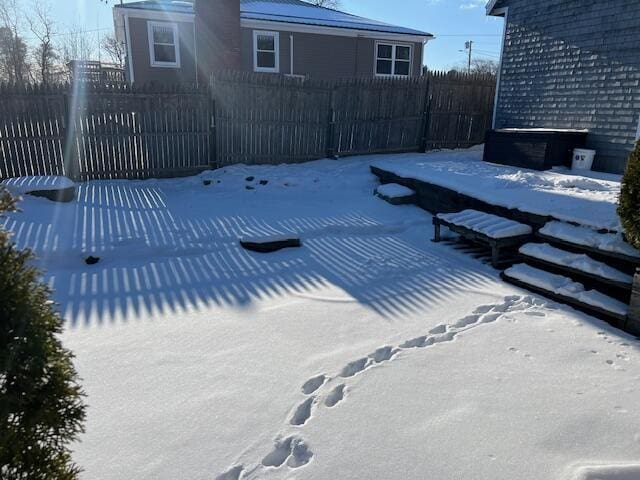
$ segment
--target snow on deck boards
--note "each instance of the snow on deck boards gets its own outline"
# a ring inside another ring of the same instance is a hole
[[[582,227],[560,222],[549,222],[538,232],[544,235],[578,245],[589,247],[607,252],[622,254],[631,257],[640,258],[640,252],[629,244],[624,241],[621,234],[604,233],[600,233],[590,228]]]
[[[427,154],[402,154],[371,162],[372,166],[404,178],[409,178],[446,188],[491,204],[532,214],[553,217],[559,220],[569,221],[599,229],[619,231],[621,227],[616,211],[621,182],[598,178],[562,173],[558,170],[542,172],[486,163],[482,161],[482,149],[449,151]]]
[[[629,284],[633,283],[633,277],[607,265],[605,263],[597,261],[584,254],[577,254],[560,249],[547,244],[537,244],[532,243],[522,246],[519,251],[523,254],[541,260],[580,271],[606,279],[622,283]]]
[[[494,239],[499,239],[531,234],[533,229],[530,226],[498,216],[473,210],[465,210],[461,212],[448,214],[437,214],[438,218],[454,225],[460,226]]]
[[[628,309],[627,305],[603,294],[595,290],[586,290],[583,285],[563,276],[554,274],[523,264],[518,264],[508,269],[504,272],[506,276],[521,281],[525,283],[562,296],[571,298],[582,303],[611,312],[617,315],[626,316]]]

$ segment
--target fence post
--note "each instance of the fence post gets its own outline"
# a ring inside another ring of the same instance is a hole
[[[330,94],[330,103],[328,116],[327,135],[327,157],[335,159],[337,158],[336,153],[337,148],[335,144],[335,134],[336,112],[335,113],[336,105],[336,91],[337,87],[331,87]]]
[[[63,94],[64,114],[64,140],[62,146],[63,161],[65,176],[75,180],[80,180],[80,174],[79,155],[77,137],[77,132],[76,117],[77,113],[70,103],[74,101],[74,94],[69,95],[68,90]]]
[[[431,105],[431,97],[430,92],[431,80],[432,78],[431,73],[428,73],[426,85],[425,96],[423,111],[423,132],[421,146],[421,152],[426,152],[428,144],[428,138],[430,131]]]
[[[213,75],[210,80],[208,91],[209,117],[209,126],[208,139],[209,157],[208,162],[210,166],[217,167],[217,129],[216,106],[216,102],[214,96],[214,90],[213,86],[214,82]]]

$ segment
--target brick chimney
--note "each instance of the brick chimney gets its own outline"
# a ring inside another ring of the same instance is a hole
[[[194,5],[196,18],[195,22],[198,64],[200,79],[206,82],[212,73],[223,70],[239,70],[241,66],[240,0],[195,0]]]

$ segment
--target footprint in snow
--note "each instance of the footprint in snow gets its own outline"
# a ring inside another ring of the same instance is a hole
[[[290,421],[290,425],[299,426],[304,425],[311,415],[311,410],[315,400],[315,397],[310,397],[300,404],[296,409]]]
[[[313,393],[324,384],[327,379],[326,375],[321,375],[308,379],[302,387],[302,391],[305,395],[309,395]]]
[[[423,348],[433,344],[435,338],[427,336],[421,336],[407,341],[400,345],[400,348],[406,349],[417,348]]]
[[[243,471],[244,470],[242,466],[235,466],[230,469],[222,474],[216,477],[216,480],[239,480],[241,475]]]
[[[313,456],[313,454],[306,443],[298,437],[291,436],[281,440],[276,440],[274,448],[262,461],[262,465],[266,467],[273,467],[277,468],[281,466],[286,462],[289,467],[293,468],[297,468],[307,464]]]
[[[359,373],[369,366],[370,362],[370,357],[365,357],[352,362],[351,362],[345,366],[342,370],[340,375],[345,378],[351,377]]]
[[[390,346],[386,346],[378,349],[373,353],[368,356],[376,363],[381,363],[392,359],[394,355],[399,351]]]
[[[446,332],[447,330],[447,326],[443,324],[442,324],[433,328],[428,332],[431,334],[441,334]]]
[[[325,405],[330,408],[334,407],[336,405],[343,400],[345,391],[345,383],[337,386],[330,392],[325,400]]]

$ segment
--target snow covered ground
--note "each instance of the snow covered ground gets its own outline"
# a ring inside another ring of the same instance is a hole
[[[626,480],[640,478],[640,410],[637,406],[640,387],[639,342],[593,319],[500,282],[497,271],[448,245],[431,243],[431,216],[414,206],[392,206],[372,195],[377,182],[367,167],[381,156],[273,167],[233,167],[185,179],[146,181],[101,181],[78,185],[76,201],[65,205],[27,196],[5,222],[19,245],[33,248],[68,322],[63,342],[74,351],[89,401],[87,431],[74,451],[86,479],[254,479],[513,479]],[[238,237],[299,234],[304,247],[270,254],[251,253],[240,248]],[[101,260],[91,267],[82,260],[90,253]]]
[[[560,168],[544,172],[491,164],[482,161],[483,153],[481,146],[467,151],[446,151],[425,156],[418,154],[405,154],[390,156],[374,161],[373,165],[402,177],[417,179],[457,191],[492,204],[540,215],[550,215],[559,220],[577,223],[597,229],[620,231],[621,227],[616,213],[617,201],[620,190],[620,176],[590,172],[577,173]]]

